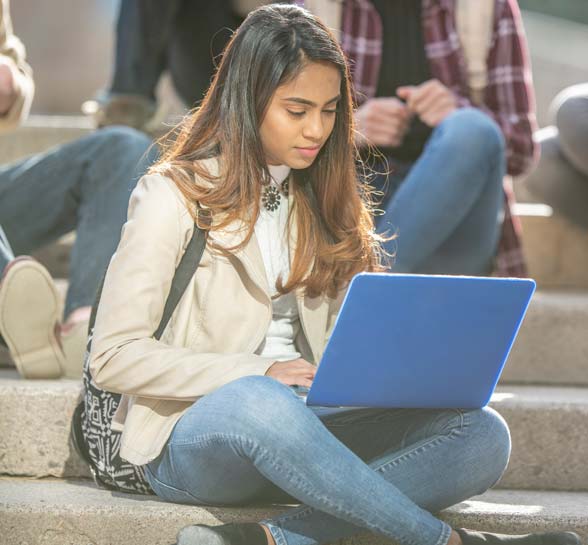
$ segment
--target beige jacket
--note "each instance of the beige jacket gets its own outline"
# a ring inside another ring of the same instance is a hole
[[[247,375],[264,375],[274,360],[253,354],[266,336],[272,315],[270,292],[260,251],[255,235],[244,248],[233,253],[206,248],[196,274],[188,286],[160,340],[151,337],[159,324],[175,270],[192,235],[193,221],[180,192],[170,179],[159,175],[147,175],[141,179],[130,199],[128,220],[123,229],[121,241],[108,269],[97,316],[92,343],[90,370],[97,385],[103,389],[124,394],[114,419],[113,429],[122,429],[121,457],[137,465],[146,464],[159,454],[179,418],[200,397],[231,381]],[[342,298],[333,301],[325,296],[313,299],[298,293],[297,298],[302,328],[296,345],[306,358],[314,362],[319,362]],[[222,230],[211,232],[210,237],[224,248],[233,246],[245,237],[239,221]],[[210,161],[207,168],[218,169],[215,161]],[[291,234],[291,245],[295,244],[296,233]]]
[[[34,94],[34,84],[30,67],[25,61],[25,53],[24,46],[17,37],[13,35],[9,7],[9,0],[0,0],[0,56],[9,58],[14,64],[14,68],[13,72],[15,85],[16,99],[14,103],[7,113],[0,117],[0,131],[6,131],[14,128],[24,121],[28,115]]]

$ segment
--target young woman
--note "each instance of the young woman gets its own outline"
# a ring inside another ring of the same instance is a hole
[[[91,370],[98,387],[124,394],[113,425],[123,430],[121,456],[144,469],[154,492],[165,500],[200,505],[235,505],[255,501],[304,503],[279,517],[257,523],[189,527],[180,533],[180,543],[206,545],[309,544],[328,543],[367,529],[405,544],[479,543],[501,537],[454,530],[431,514],[486,490],[498,480],[507,464],[510,449],[508,427],[494,411],[360,410],[322,415],[307,407],[293,386],[310,386],[345,288],[356,272],[381,270],[379,245],[370,214],[369,195],[357,184],[349,77],[342,52],[326,26],[301,8],[274,4],[253,11],[231,40],[203,104],[185,123],[179,137],[134,191],[120,245],[109,267],[94,331]],[[175,270],[197,222],[205,218],[210,221],[207,245],[200,264],[160,341],[153,340]],[[551,543],[576,543],[574,535],[560,534]]]

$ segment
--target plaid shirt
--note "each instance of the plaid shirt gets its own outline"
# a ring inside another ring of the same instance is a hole
[[[507,149],[507,169],[509,174],[517,175],[531,167],[537,151],[531,136],[536,126],[534,99],[525,38],[519,10],[515,0],[496,0],[494,29],[489,51],[487,65],[488,83],[485,91],[483,105],[475,106],[469,98],[467,72],[464,58],[455,24],[456,0],[424,0],[422,13],[426,55],[429,61],[432,75],[455,93],[460,107],[473,106],[482,110],[495,120],[503,132]],[[382,55],[382,23],[378,12],[369,0],[343,0],[340,43],[349,60],[358,103],[375,96]],[[522,251],[519,220],[510,214],[514,198],[507,179],[505,183],[505,214],[496,259],[495,275],[504,276],[526,276],[527,272]]]

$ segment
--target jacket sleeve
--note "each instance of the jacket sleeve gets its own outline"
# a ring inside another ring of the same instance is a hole
[[[0,0],[0,56],[9,59],[14,63],[13,75],[16,97],[14,102],[10,108],[5,114],[0,116],[0,131],[6,131],[14,128],[23,122],[28,115],[34,94],[34,84],[30,67],[25,61],[25,53],[24,46],[17,37],[13,35],[8,0]]]
[[[475,106],[482,110],[495,120],[499,126],[505,138],[507,153],[507,173],[514,176],[527,172],[532,166],[538,155],[538,148],[533,139],[533,132],[537,129],[534,93],[529,56],[521,15],[516,0],[501,0],[496,3],[497,7],[494,32],[487,60],[487,75],[488,81],[484,96],[484,104]],[[467,97],[458,96],[458,102],[461,107],[473,105]]]
[[[216,389],[226,383],[246,375],[263,375],[275,360],[248,353],[198,353],[189,348],[168,345],[153,338],[153,334],[160,322],[176,268],[192,233],[186,226],[194,225],[180,193],[171,180],[158,175],[143,176],[132,195],[129,206],[128,221],[124,226],[118,248],[111,260],[105,280],[95,324],[90,359],[90,371],[96,384],[107,391],[147,397],[191,401]]]

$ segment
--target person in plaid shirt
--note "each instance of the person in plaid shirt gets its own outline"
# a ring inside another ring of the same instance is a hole
[[[482,46],[487,48],[486,80],[478,101],[474,103],[470,77],[456,22],[458,6],[456,0],[342,0],[308,0],[299,3],[326,20],[339,34],[340,42],[351,64],[358,106],[356,117],[360,146],[369,142],[385,155],[391,176],[377,175],[372,183],[385,193],[381,206],[386,213],[377,220],[378,227],[399,236],[388,244],[389,252],[396,252],[393,271],[456,274],[496,274],[502,276],[526,276],[526,270],[520,240],[520,227],[510,213],[512,197],[507,184],[502,188],[505,173],[517,176],[532,167],[537,151],[531,136],[536,127],[533,92],[525,37],[516,0],[494,0],[490,41]],[[375,170],[386,171],[386,164],[381,161]]]

